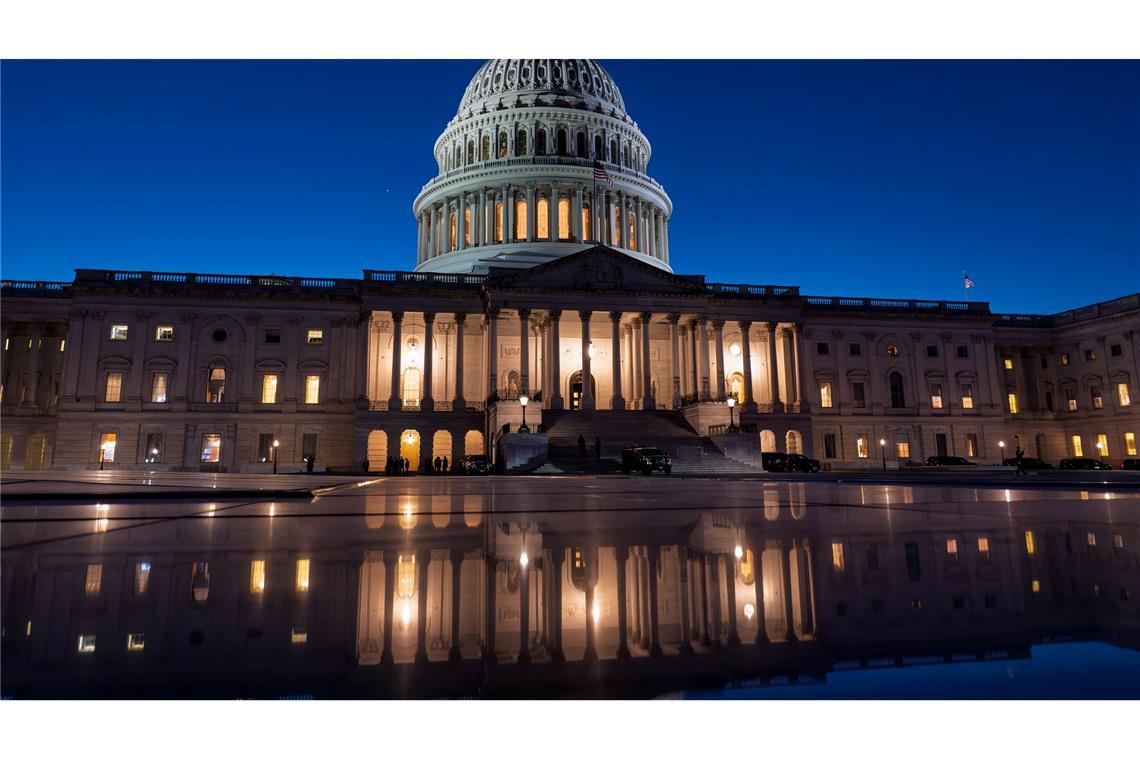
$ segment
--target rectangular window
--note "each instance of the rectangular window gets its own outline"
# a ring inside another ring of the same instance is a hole
[[[833,408],[832,393],[832,384],[829,382],[821,382],[819,388],[822,408]]]
[[[209,370],[208,376],[205,402],[209,403],[219,403],[223,402],[226,376],[226,371],[224,367],[214,367]]]
[[[134,591],[136,596],[144,596],[148,590],[151,571],[151,564],[148,562],[140,562],[135,564],[134,585]]]
[[[934,409],[943,409],[942,387],[940,383],[932,383],[930,387],[931,397],[931,407]]]
[[[1095,547],[1097,542],[1096,541],[1096,537],[1095,533],[1091,532],[1087,532],[1086,542],[1089,547]]]
[[[280,344],[281,340],[281,332],[280,328],[266,328],[264,335],[264,342],[267,344]]]
[[[965,437],[966,445],[966,456],[969,458],[976,458],[979,456],[978,451],[978,438],[976,433],[967,433]]]
[[[296,563],[295,586],[297,592],[306,592],[309,588],[310,560],[307,557],[303,559],[298,559]]]
[[[1007,394],[1008,403],[1008,407],[1010,414],[1018,414],[1018,402],[1016,392]]]
[[[1005,358],[1003,361],[1003,365],[1005,370],[1013,370],[1013,360],[1009,358]]]
[[[142,651],[145,647],[145,634],[137,633],[128,634],[127,647],[128,651]]]
[[[929,358],[937,358],[939,354],[938,346],[934,344],[926,345],[926,353]]]
[[[1094,349],[1086,349],[1084,352],[1084,357],[1085,361],[1090,362],[1096,360],[1096,354]]]
[[[1127,407],[1131,405],[1130,396],[1128,383],[1122,382],[1116,384],[1119,405],[1122,407]]]
[[[979,553],[985,558],[988,558],[990,550],[990,545],[987,537],[979,537],[977,540],[977,545]]]
[[[274,435],[271,433],[261,433],[258,438],[258,446],[257,455],[258,461],[263,463],[272,461],[273,451],[273,445]]]
[[[829,355],[829,344],[826,342],[817,342],[817,355]]]
[[[1126,453],[1129,456],[1137,456],[1137,450],[1135,434],[1132,432],[1124,432],[1124,438]]]
[[[958,544],[956,538],[948,538],[946,541],[946,552],[949,558],[954,559],[958,559]]]
[[[1032,579],[1031,584],[1031,588],[1033,593],[1039,593],[1040,589],[1040,581],[1037,579]]]
[[[1122,356],[1122,344],[1117,343],[1110,346],[1110,355],[1113,357],[1118,357]]]
[[[849,343],[849,355],[855,357],[861,356],[861,344],[855,343]]]
[[[1093,409],[1099,409],[1103,408],[1103,401],[1101,391],[1099,387],[1092,387],[1090,390],[1090,394],[1092,406]]]
[[[1031,531],[1025,531],[1025,538],[1026,550],[1028,555],[1034,555],[1036,551],[1036,547],[1035,534]]]
[[[202,436],[202,449],[200,462],[205,463],[218,463],[220,460],[220,451],[222,443],[221,435],[217,434],[207,434]]]
[[[159,432],[152,432],[147,434],[146,443],[146,447],[144,453],[144,459],[146,463],[160,463],[162,460],[164,437],[163,433]]]
[[[1054,412],[1054,402],[1053,393],[1048,390],[1045,394],[1046,409],[1050,412]]]
[[[857,457],[862,459],[869,458],[869,438],[865,435],[859,435],[856,439]]]
[[[832,459],[836,458],[836,436],[832,433],[824,434],[824,454],[825,458]]]
[[[304,403],[309,404],[315,404],[319,402],[319,397],[320,375],[305,375],[305,382]]]
[[[896,455],[898,459],[905,460],[910,458],[909,440],[905,437],[896,441]]]
[[[271,404],[276,403],[277,398],[278,374],[265,374],[263,377],[261,399],[261,403],[266,404]]]
[[[102,564],[88,564],[86,569],[85,586],[85,593],[88,598],[96,598],[100,594],[103,569]]]
[[[1083,457],[1083,452],[1082,441],[1080,435],[1075,434],[1071,436],[1072,453],[1074,457]]]
[[[1117,533],[1113,535],[1113,542],[1114,548],[1119,549],[1124,549],[1124,540],[1122,534]]]
[[[94,653],[96,649],[96,636],[93,634],[81,634],[78,638],[78,652],[82,654]]]
[[[117,434],[113,433],[105,433],[100,436],[100,458],[102,462],[111,463],[115,461],[115,455],[117,443]]]
[[[323,344],[323,330],[319,329],[309,329],[307,332],[307,344],[312,345],[318,345]]]
[[[123,372],[108,372],[106,377],[105,394],[105,401],[109,403],[117,403],[121,401],[121,396],[123,377]]]
[[[1067,411],[1073,412],[1077,411],[1078,405],[1075,389],[1065,389],[1066,403]]]
[[[153,403],[166,403],[168,395],[168,374],[155,372],[152,376],[152,384],[150,400]]]
[[[972,384],[962,384],[960,387],[962,402],[962,409],[972,409],[974,408]]]
[[[853,408],[865,408],[865,398],[864,383],[860,382],[852,383]]]
[[[253,560],[250,564],[250,571],[249,590],[251,594],[260,594],[264,592],[265,588],[265,560]]]
[[[303,644],[307,643],[308,637],[307,629],[302,628],[291,628],[291,644]]]
[[[156,342],[170,342],[174,340],[174,327],[171,325],[160,325],[156,327],[155,338]]]
[[[845,565],[844,550],[843,544],[839,542],[834,542],[831,544],[833,563],[833,567],[836,572],[842,573]]]
[[[1061,364],[1066,367],[1070,362],[1070,355],[1067,353],[1061,353]]]
[[[1106,457],[1110,455],[1109,452],[1108,439],[1106,434],[1101,433],[1096,435],[1096,446],[1098,455],[1102,457]]]
[[[967,359],[969,356],[969,350],[968,346],[964,345],[958,345],[956,348],[956,354],[959,359]]]
[[[302,437],[302,459],[306,461],[311,457],[315,461],[316,459],[318,435],[315,433],[305,433]]]
[[[128,336],[128,326],[123,324],[116,324],[111,326],[110,334],[109,336],[110,340],[116,341],[127,340]]]

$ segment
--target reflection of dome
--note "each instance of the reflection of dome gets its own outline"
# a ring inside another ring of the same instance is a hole
[[[625,117],[625,106],[616,84],[607,72],[595,61],[587,59],[494,59],[485,63],[471,80],[460,103],[457,115],[462,116],[482,108],[493,109],[500,103],[509,107],[516,104],[535,105],[547,105],[595,110],[600,106],[605,111]]]
[[[611,76],[596,62],[583,59],[495,59],[484,64],[469,82],[456,115],[435,143],[438,176],[423,187],[412,208],[418,224],[417,270],[439,272],[485,272],[491,267],[523,268],[538,265],[601,243],[635,259],[669,271],[668,224],[673,207],[662,186],[646,174],[651,145],[627,112],[621,95]],[[612,183],[595,179],[595,166],[600,166]]]

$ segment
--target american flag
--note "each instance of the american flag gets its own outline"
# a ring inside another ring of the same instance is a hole
[[[963,285],[965,289],[968,289],[976,287],[975,281],[970,278],[964,271],[963,273]]]
[[[594,163],[594,180],[605,182],[608,186],[613,187],[614,183],[601,165],[601,164],[596,161]]]

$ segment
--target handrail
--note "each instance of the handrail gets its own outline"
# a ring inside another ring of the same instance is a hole
[[[128,283],[132,284],[175,285],[237,286],[277,289],[323,290],[355,287],[359,281],[345,278],[321,278],[274,275],[254,275],[139,271],[78,269],[76,275],[76,283],[89,284],[101,283],[110,284]]]

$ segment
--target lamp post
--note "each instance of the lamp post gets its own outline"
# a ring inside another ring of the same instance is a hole
[[[1104,458],[1104,443],[1099,440],[1096,443],[1096,447],[1098,451],[1098,455],[1102,462]]]
[[[728,429],[729,432],[735,432],[736,428],[734,422],[734,415],[733,411],[736,404],[736,400],[735,396],[729,396],[727,403],[730,413],[730,423]]]
[[[1004,452],[1005,444],[1004,440],[999,440],[998,444],[999,448],[1000,458],[999,464],[1004,464]]]
[[[521,426],[519,428],[519,433],[529,433],[529,429],[526,423],[526,408],[530,398],[525,394],[521,394],[519,397],[519,402],[522,408],[523,417]]]
[[[879,442],[880,444],[882,455],[882,467],[884,472],[886,472],[886,442],[885,438],[881,438]]]
[[[274,439],[272,444],[273,466],[273,474],[277,474],[278,449],[279,445],[279,440]]]

